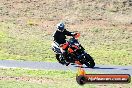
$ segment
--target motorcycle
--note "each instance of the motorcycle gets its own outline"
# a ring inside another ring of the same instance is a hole
[[[85,50],[82,46],[78,41],[78,39],[80,36],[80,35],[78,32],[76,35],[72,37],[65,43],[59,46],[55,41],[52,46],[52,50],[56,53],[56,59],[57,59],[59,63],[63,64],[63,65],[67,63],[73,63],[73,64],[75,63],[81,65],[85,64],[87,67],[92,68],[95,66],[95,63],[93,59],[89,54],[85,52]],[[67,57],[66,60],[63,56],[63,55],[60,50],[60,47],[65,50],[66,50],[66,54],[67,53],[66,55]]]

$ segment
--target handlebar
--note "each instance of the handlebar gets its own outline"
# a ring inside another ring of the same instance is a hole
[[[76,33],[74,36],[74,38],[79,38],[80,37],[80,33]]]

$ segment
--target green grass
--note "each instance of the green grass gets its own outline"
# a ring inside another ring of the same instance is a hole
[[[94,58],[96,63],[101,64],[107,64],[124,65],[131,65],[132,63],[132,40],[131,31],[122,29],[118,29],[112,28],[107,29],[97,28],[92,28],[94,29],[89,29],[85,30],[81,33],[84,33],[81,35],[84,35],[83,38],[80,39],[80,41],[85,48],[87,52],[89,52],[93,58]]]
[[[0,33],[0,50],[1,54],[0,55],[0,59],[9,59],[20,60],[24,60],[41,61],[54,61],[56,60],[51,58],[54,58],[54,55],[52,51],[50,45],[51,47],[51,42],[52,42],[50,38],[48,37],[51,35],[47,35],[47,33],[45,32],[41,33],[41,31],[36,31],[35,27],[34,30],[26,29],[18,29],[20,27],[17,25],[15,25],[11,23],[4,24],[6,23],[1,23],[0,28],[1,28]],[[31,27],[28,27],[33,29],[32,25]],[[7,28],[10,27],[10,29]],[[15,27],[16,29],[14,29]],[[42,34],[39,34],[40,33]]]
[[[1,80],[0,81],[0,88],[19,88],[17,87],[22,88],[48,88],[52,86],[49,86],[45,84],[46,85],[41,84],[37,84],[25,82],[11,81],[5,80],[7,81],[3,80],[5,81]],[[54,88],[56,88],[55,86]]]
[[[1,88],[5,88],[8,87],[13,88],[17,88],[19,86],[21,88],[21,87],[26,88],[31,88],[29,87],[38,88],[43,88],[41,87],[50,88],[63,88],[61,87],[66,88],[83,88],[81,87],[85,88],[89,87],[91,88],[95,88],[94,85],[87,85],[81,86],[77,84],[75,79],[76,73],[71,71],[60,71],[52,70],[54,71],[48,70],[33,70],[17,69],[0,69],[1,73],[0,72],[0,77],[11,77],[11,79],[5,79],[0,81],[0,84]],[[24,77],[26,79],[24,80],[20,80],[20,77]],[[14,77],[18,78],[19,76],[19,79],[15,80],[15,78],[12,78]],[[36,82],[32,81],[34,80],[38,80]],[[42,83],[38,81],[41,80],[42,80]],[[27,80],[28,78],[28,82]]]
[[[22,88],[100,88],[98,87],[105,88],[103,87],[108,88],[123,87],[128,88],[132,85],[131,83],[129,84],[113,84],[115,85],[111,84],[86,84],[83,86],[78,85],[75,79],[76,74],[77,73],[69,70],[70,71],[65,71],[51,70],[53,71],[49,70],[36,70],[20,69],[0,69],[0,80],[1,78],[0,83],[0,88],[19,88],[17,87]],[[89,73],[88,71],[87,73]]]

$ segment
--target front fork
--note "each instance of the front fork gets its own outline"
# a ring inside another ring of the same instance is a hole
[[[85,54],[88,54],[84,51],[82,51],[82,54],[77,57],[79,62],[83,64],[88,61],[87,60],[85,57]]]

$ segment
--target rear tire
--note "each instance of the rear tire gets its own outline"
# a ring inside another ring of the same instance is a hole
[[[87,67],[92,68],[95,66],[95,63],[92,57],[88,54],[85,55],[86,61],[85,63],[84,63]]]
[[[56,58],[59,63],[63,65],[66,64],[65,60],[63,58],[60,54],[56,54]]]

